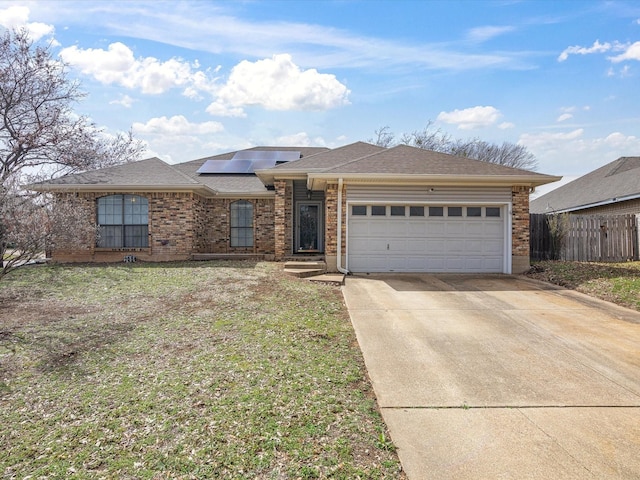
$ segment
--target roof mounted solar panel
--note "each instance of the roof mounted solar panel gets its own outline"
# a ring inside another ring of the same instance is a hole
[[[246,150],[235,153],[232,159],[228,160],[206,160],[203,164],[196,172],[200,174],[250,174],[257,170],[273,168],[277,164],[295,160],[301,158],[299,151],[275,151],[253,150]]]
[[[273,160],[276,163],[286,162],[301,159],[300,151],[259,150],[244,150],[235,153],[233,159],[259,161]]]

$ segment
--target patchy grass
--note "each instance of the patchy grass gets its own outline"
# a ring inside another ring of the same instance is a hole
[[[640,311],[640,262],[612,263],[598,263],[551,261],[537,262],[526,275],[538,279],[566,287],[623,306]]]
[[[246,262],[196,263],[24,267],[0,281],[0,475],[9,478],[116,478],[120,479],[191,478],[268,479],[307,478],[368,479],[405,478],[379,413],[339,289],[284,276],[275,264]]]

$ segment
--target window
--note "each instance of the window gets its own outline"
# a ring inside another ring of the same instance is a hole
[[[386,214],[386,206],[382,205],[382,206],[377,205],[373,205],[371,208],[371,215],[376,216],[385,216]]]
[[[356,205],[352,206],[352,215],[357,216],[366,216],[367,212],[367,207],[363,205]]]
[[[429,209],[429,216],[432,217],[442,217],[443,215],[443,207],[436,207],[430,206]]]
[[[481,217],[482,212],[482,208],[480,207],[467,207],[467,217]]]
[[[462,207],[448,207],[448,217],[461,217],[462,215]]]
[[[501,211],[500,207],[486,207],[486,217],[500,217],[500,211]]]
[[[423,217],[425,215],[425,211],[423,206],[409,206],[410,216],[414,217],[415,216]]]
[[[245,200],[241,200],[231,203],[230,207],[231,221],[230,225],[231,229],[231,234],[230,243],[231,247],[252,247],[254,242],[253,235],[253,204]]]
[[[147,198],[135,195],[110,195],[98,198],[97,202],[98,214],[98,220],[100,235],[97,243],[97,247],[108,248],[148,248],[148,202]]]
[[[391,216],[405,216],[405,206],[391,206],[390,209]]]

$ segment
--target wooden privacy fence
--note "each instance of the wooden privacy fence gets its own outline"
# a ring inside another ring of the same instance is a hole
[[[640,216],[634,215],[612,215],[530,214],[530,255],[532,260],[541,260],[556,259],[573,261],[600,262],[620,262],[639,259],[638,225]]]

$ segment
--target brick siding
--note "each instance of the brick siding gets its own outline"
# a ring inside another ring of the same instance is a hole
[[[276,260],[280,260],[293,253],[293,183],[289,180],[276,180],[274,183],[275,190],[274,209],[274,252]]]
[[[246,199],[254,205],[254,247],[230,247],[229,205],[236,199],[207,199],[194,193],[126,192],[147,198],[149,203],[149,246],[145,248],[130,248],[114,249],[97,247],[94,241],[88,240],[86,246],[67,250],[60,249],[53,252],[53,260],[60,262],[81,262],[94,261],[99,262],[122,261],[125,255],[135,255],[138,259],[148,261],[168,261],[189,259],[193,253],[254,253],[272,255],[274,251],[274,199]],[[121,192],[80,193],[77,198],[87,211],[92,223],[97,223],[97,209],[96,204],[97,198]]]

